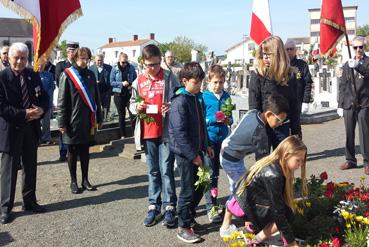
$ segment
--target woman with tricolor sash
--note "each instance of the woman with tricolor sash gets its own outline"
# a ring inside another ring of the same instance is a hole
[[[71,180],[70,188],[73,194],[78,194],[85,190],[91,191],[96,190],[96,187],[91,185],[88,178],[89,158],[89,147],[95,143],[94,139],[97,128],[101,126],[102,120],[99,93],[94,73],[86,68],[91,57],[91,51],[85,47],[75,49],[72,61],[73,65],[64,71],[60,78],[59,84],[58,107],[60,111],[58,118],[59,131],[63,134],[63,140],[68,146],[68,164]],[[81,189],[77,184],[76,169],[78,156],[80,158],[82,178]]]

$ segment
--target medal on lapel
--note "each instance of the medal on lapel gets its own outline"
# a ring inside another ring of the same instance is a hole
[[[40,95],[41,97],[41,88],[42,87],[38,86],[36,87],[35,88],[35,95],[37,99]]]
[[[296,75],[296,79],[299,80],[302,78],[301,72],[299,70]]]

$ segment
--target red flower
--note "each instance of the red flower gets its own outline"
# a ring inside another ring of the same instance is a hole
[[[223,112],[221,111],[217,111],[215,114],[216,121],[221,122],[223,122],[225,120],[225,116]]]
[[[335,187],[335,184],[333,182],[329,182],[328,184],[327,182],[326,189],[330,191],[334,191]]]
[[[328,190],[326,192],[325,190],[324,196],[326,196],[328,198],[332,198],[333,196],[333,191],[329,190]]]
[[[327,172],[324,172],[320,174],[320,179],[325,180],[329,179],[328,178],[328,176]]]
[[[364,215],[365,217],[369,217],[369,212],[365,212]]]
[[[333,247],[341,247],[341,242],[339,238],[335,237],[333,237],[332,240]]]

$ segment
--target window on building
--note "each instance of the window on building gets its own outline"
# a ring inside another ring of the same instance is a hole
[[[132,57],[135,57],[136,53],[136,50],[132,50]]]
[[[348,22],[354,22],[355,21],[355,17],[345,17],[345,21]]]
[[[251,51],[255,49],[255,44],[254,43],[250,43],[249,45],[248,43],[248,50]]]
[[[311,24],[319,24],[320,23],[320,19],[311,19]]]
[[[347,34],[350,35],[355,35],[356,31],[355,33],[355,30],[347,30]]]
[[[320,34],[320,32],[311,32],[311,36],[314,37],[321,35]]]

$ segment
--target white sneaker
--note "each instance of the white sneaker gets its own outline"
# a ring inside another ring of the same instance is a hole
[[[230,226],[223,228],[225,227],[221,227],[219,231],[220,235],[223,239],[225,237],[229,238],[236,230],[237,232],[237,227],[233,224],[230,225]]]

